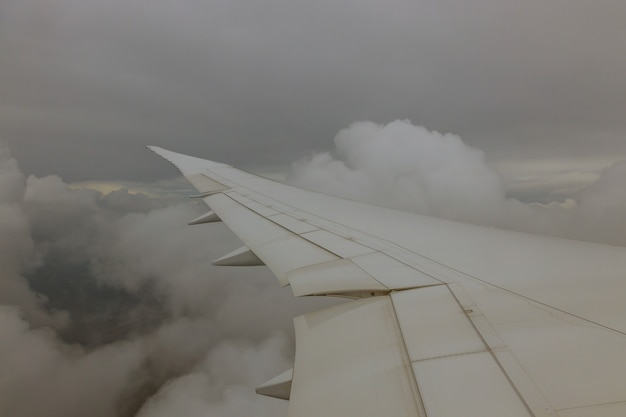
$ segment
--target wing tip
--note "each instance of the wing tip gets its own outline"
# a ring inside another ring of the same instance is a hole
[[[167,152],[168,152],[167,150],[157,146],[151,145],[146,145],[145,148],[159,155],[162,155],[162,153]]]

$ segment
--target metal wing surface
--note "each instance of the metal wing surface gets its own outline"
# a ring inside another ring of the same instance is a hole
[[[176,165],[195,187],[212,211],[194,223],[222,220],[247,246],[216,261],[222,265],[268,265],[282,285],[290,285],[295,295],[335,295],[349,297],[355,300],[295,318],[296,356],[293,369],[257,388],[259,393],[289,400],[289,416],[357,416],[500,417],[504,416],[625,417],[626,411],[626,248],[557,239],[459,223],[369,205],[303,190],[237,170],[230,166],[151,147],[153,151]]]

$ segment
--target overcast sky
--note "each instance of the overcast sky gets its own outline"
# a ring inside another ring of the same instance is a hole
[[[230,163],[252,170],[279,171],[315,151],[332,151],[334,135],[354,122],[367,120],[382,124],[404,118],[432,130],[459,135],[467,144],[486,152],[489,163],[510,175],[596,169],[626,157],[626,3],[622,1],[433,1],[399,0],[378,1],[328,0],[206,1],[194,0],[168,1],[4,0],[0,5],[0,141],[7,143],[27,174],[59,174],[68,182],[91,180],[148,180],[173,177],[175,171],[143,149],[147,143]]]
[[[232,164],[262,174],[286,173],[293,184],[370,202],[475,223],[626,246],[626,161],[626,129],[626,1],[532,0],[519,1],[324,0],[308,1],[166,0],[0,0],[0,370],[0,415],[70,417],[250,416],[271,417],[286,415],[285,403],[254,395],[254,387],[293,365],[293,316],[321,308],[334,300],[296,299],[265,268],[241,269],[212,267],[210,261],[242,245],[224,225],[183,226],[207,208],[182,198],[191,189],[171,165],[143,148],[149,144]]]

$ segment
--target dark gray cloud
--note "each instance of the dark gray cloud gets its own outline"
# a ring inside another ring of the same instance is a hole
[[[626,155],[626,56],[624,49],[626,5],[619,1],[486,2],[435,1],[266,1],[262,3],[239,1],[122,2],[11,0],[0,5],[0,47],[2,51],[0,99],[1,137],[10,144],[28,172],[40,175],[56,172],[71,181],[89,179],[139,180],[174,175],[140,149],[144,144],[152,143],[254,169],[273,164],[284,165],[312,151],[328,149],[335,133],[358,119],[382,122],[403,118],[439,131],[459,134],[467,143],[484,150],[492,161],[505,162],[569,157],[584,166],[586,156],[605,156],[605,165]]]

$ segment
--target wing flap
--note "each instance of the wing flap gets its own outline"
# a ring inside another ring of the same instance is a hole
[[[624,403],[626,382],[626,362],[623,357],[626,350],[626,335],[598,325],[578,317],[491,286],[475,283],[467,283],[453,286],[454,292],[471,313],[469,317],[494,354],[509,377],[526,399],[533,410],[543,410],[548,403],[557,413],[566,412],[573,415],[575,409],[587,416],[605,415],[620,416],[623,410],[613,405]],[[611,408],[614,414],[602,414],[600,404]]]
[[[532,416],[526,407],[524,400],[520,397],[481,336],[476,330],[467,316],[467,312],[462,308],[446,285],[402,291],[391,294],[391,298],[406,348],[428,417],[466,416],[471,417],[495,417],[499,416],[526,417]]]
[[[428,417],[451,417],[455,416],[472,417],[533,417],[526,408],[490,353],[484,352],[457,356],[444,357],[432,360],[416,362],[412,365],[423,397],[426,411]]]
[[[462,415],[469,417],[525,417],[538,416],[531,413],[495,357],[480,337],[446,285],[415,289],[343,304],[296,318],[296,359],[290,397],[289,417],[330,415],[353,416],[408,416],[453,417]]]
[[[381,284],[390,289],[404,289],[435,285],[441,284],[442,282],[393,258],[386,254],[381,252],[377,252],[351,258],[352,262],[372,276],[376,278]]]
[[[414,362],[433,359],[441,357],[469,354],[486,351],[486,346],[476,332],[471,323],[446,286],[441,285],[426,288],[419,290],[404,291],[392,294],[392,298],[411,361]]]
[[[296,355],[288,415],[292,417],[342,416],[347,417],[374,417],[385,416],[392,417],[423,416],[411,369],[406,356],[389,297],[377,297],[369,299],[345,303],[320,311],[298,317],[294,320],[296,332]]]
[[[288,273],[288,281],[290,282],[294,295],[298,296],[311,295],[342,294],[348,294],[363,291],[377,293],[381,292],[385,293],[389,291],[387,288],[356,265],[347,259],[341,259],[339,260],[310,266],[294,270]]]

